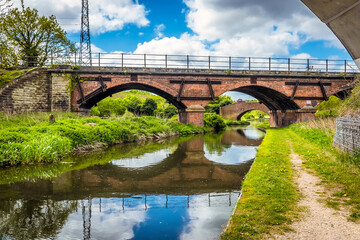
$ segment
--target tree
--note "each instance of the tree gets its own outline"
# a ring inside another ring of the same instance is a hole
[[[48,59],[51,53],[56,54],[62,54],[66,50],[74,51],[74,46],[66,36],[66,32],[59,25],[54,15],[47,17],[39,15],[37,9],[24,8],[20,11],[18,8],[13,9],[1,20],[0,25],[3,31],[2,31],[7,42],[11,45],[18,56],[26,65],[31,67],[43,65]]]
[[[138,97],[129,95],[124,98],[124,102],[127,109],[127,110],[135,115],[139,115],[141,110],[142,102]]]
[[[141,109],[142,110],[140,111],[146,115],[151,116],[155,113],[154,112],[157,108],[157,104],[155,100],[151,98],[146,98],[144,103]]]
[[[11,1],[12,0],[0,0],[0,17],[2,18],[6,16],[9,10],[12,6],[13,5]]]
[[[170,118],[178,113],[178,110],[174,105],[170,104],[165,108],[164,113],[164,117],[166,118]]]
[[[220,96],[219,96],[217,100],[212,101],[206,106],[205,107],[205,111],[209,113],[214,113],[219,114],[219,111],[220,107],[221,107],[235,103],[236,102],[232,100],[230,96],[224,95]]]

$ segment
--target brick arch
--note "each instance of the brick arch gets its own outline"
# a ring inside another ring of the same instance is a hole
[[[184,109],[187,107],[181,101],[177,101],[171,94],[161,89],[146,84],[135,82],[129,82],[131,83],[126,83],[122,84],[106,89],[106,91],[102,91],[96,94],[95,94],[84,103],[80,103],[79,107],[82,108],[88,109],[90,108],[103,99],[114,94],[122,91],[131,90],[141,90],[153,93],[164,98],[180,110]]]
[[[233,120],[238,120],[247,112],[254,110],[259,110],[264,112],[270,115],[270,109],[265,105],[258,102],[244,102],[240,101],[233,104],[225,106],[220,108],[220,115],[225,118]]]
[[[244,93],[249,95],[255,98],[265,105],[269,110],[274,111],[280,110],[282,111],[291,110],[295,110],[300,109],[299,105],[297,104],[287,96],[280,92],[274,89],[267,87],[255,85],[245,85],[247,86],[242,86],[235,89],[228,91],[235,91]]]
[[[351,93],[351,92],[354,87],[354,85],[350,86],[349,86],[343,89],[342,90],[332,94],[331,96],[335,96],[343,100],[348,97]]]
[[[252,109],[245,111],[241,113],[237,116],[237,120],[241,120],[242,116],[247,113],[255,110],[259,110],[269,115],[269,112],[264,112],[263,109]]]

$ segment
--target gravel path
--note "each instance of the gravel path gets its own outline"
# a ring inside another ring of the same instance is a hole
[[[325,198],[319,195],[327,191],[323,186],[319,185],[320,179],[316,176],[312,175],[302,168],[302,160],[299,155],[292,153],[291,158],[294,169],[297,173],[298,177],[296,180],[298,184],[299,190],[303,195],[303,198],[299,201],[299,206],[304,206],[307,210],[301,220],[292,224],[291,226],[294,230],[294,232],[288,232],[283,235],[274,236],[275,239],[286,239],[323,240],[354,240],[352,239],[360,240],[360,225],[347,220],[345,211],[335,210],[326,206],[323,202],[318,201]]]

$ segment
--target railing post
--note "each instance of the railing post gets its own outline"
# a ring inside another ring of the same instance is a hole
[[[289,57],[288,59],[288,70],[289,74],[291,70],[291,62]]]
[[[144,68],[146,68],[146,54],[144,54]]]
[[[328,59],[326,59],[326,73],[328,73]]]
[[[248,64],[249,71],[250,73],[251,69],[251,58],[249,56],[248,60],[249,66]]]
[[[229,57],[229,70],[233,69],[232,68],[232,60],[230,55]]]
[[[271,57],[269,57],[269,73],[271,70]]]
[[[347,71],[347,65],[346,67],[347,63],[347,60],[344,60],[344,73],[348,72]]]
[[[211,56],[208,56],[208,68],[210,71],[211,67]]]
[[[124,63],[123,65],[124,61],[124,55],[123,52],[121,57],[122,61],[121,60],[122,67],[122,72],[124,69]]]
[[[101,60],[101,54],[99,51],[98,56],[98,62],[99,70],[101,65],[100,58]]]
[[[310,69],[310,61],[311,60],[307,59],[307,70],[309,73]]]
[[[167,64],[168,66],[167,59],[167,55],[165,55],[165,69],[167,72],[167,66],[168,68]]]
[[[187,55],[187,70],[189,70],[189,55]]]

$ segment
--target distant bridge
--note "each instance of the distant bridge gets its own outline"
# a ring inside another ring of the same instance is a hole
[[[268,114],[270,114],[270,109],[268,108],[263,104],[259,102],[238,102],[233,104],[225,106],[220,108],[220,115],[225,118],[233,120],[241,120],[242,116],[246,113],[255,110],[259,110],[264,112]]]
[[[191,123],[197,125],[203,125],[203,116],[204,108],[208,103],[227,91],[236,91],[248,94],[257,99],[269,109],[272,120],[271,125],[275,127],[285,126],[297,121],[301,121],[313,118],[315,110],[314,106],[334,95],[344,98],[352,87],[358,71],[356,67],[352,61],[313,60],[257,58],[213,57],[170,55],[135,55],[121,54],[113,56],[99,54],[98,62],[92,61],[99,66],[88,67],[61,65],[54,68],[38,69],[0,89],[0,110],[11,112],[32,111],[63,111],[88,112],[91,107],[101,100],[118,92],[133,89],[145,90],[163,97],[177,107],[179,111],[179,118],[182,123]],[[69,61],[76,60],[76,56],[70,56]],[[71,78],[73,89],[68,86]],[[56,57],[51,62],[56,63]],[[69,90],[73,90],[69,96]]]

